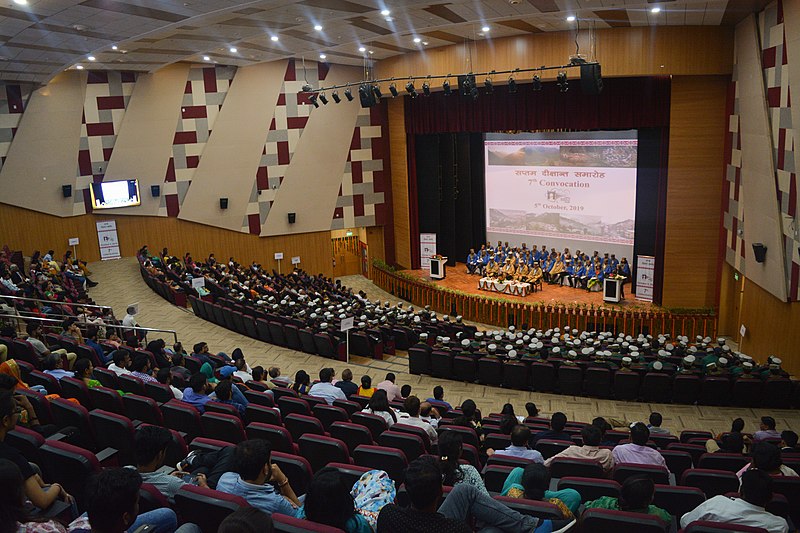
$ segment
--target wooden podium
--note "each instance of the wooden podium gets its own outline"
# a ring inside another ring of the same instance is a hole
[[[621,279],[611,278],[604,278],[603,295],[603,302],[619,303],[621,299]]]
[[[446,276],[446,263],[448,258],[444,257],[439,258],[430,258],[430,277],[433,279],[444,279]]]

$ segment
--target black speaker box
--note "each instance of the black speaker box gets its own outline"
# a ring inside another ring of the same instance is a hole
[[[292,224],[296,222],[296,213],[292,212],[293,213],[288,213],[288,223]]]
[[[219,201],[220,209],[227,209],[228,207],[228,198],[220,198]]]
[[[766,258],[767,248],[763,243],[753,243],[752,245],[754,253],[755,259],[758,263],[764,263]]]
[[[158,185],[151,185],[151,193],[152,197],[159,197],[160,195],[160,186]]]
[[[374,94],[369,84],[361,84],[359,88],[359,95],[360,103],[362,108],[370,108],[376,104],[376,99]]]
[[[603,89],[603,84],[600,64],[593,63],[591,64],[582,64],[580,68],[581,76],[581,87],[584,94],[597,95],[601,93]]]
[[[62,188],[62,194],[64,198],[68,198],[72,196],[72,185],[63,185]]]

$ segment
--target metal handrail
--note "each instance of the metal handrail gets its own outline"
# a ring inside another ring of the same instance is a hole
[[[174,343],[178,342],[177,332],[174,330],[167,330],[163,329],[139,327],[140,326],[131,327],[113,324],[97,324],[83,321],[76,321],[75,324],[86,326],[102,326],[108,328],[121,328],[127,331],[155,332],[169,334],[173,335]],[[61,320],[38,317],[31,317],[16,315],[0,314],[0,319],[14,319],[18,321],[26,321],[35,320],[41,322],[54,323],[60,325],[64,322]]]
[[[73,305],[83,307],[103,309],[111,310],[111,316],[113,316],[113,308],[110,306],[104,306],[93,304],[73,303],[31,298],[25,297],[2,295],[0,299],[8,299],[29,301],[46,303],[52,305]]]

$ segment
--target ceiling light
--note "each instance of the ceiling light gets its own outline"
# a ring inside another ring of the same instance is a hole
[[[76,69],[78,70],[82,70],[85,68],[81,65],[76,65]]]
[[[358,51],[362,53],[366,52],[366,48],[362,46],[363,47],[359,47]]]
[[[211,58],[210,57],[206,55],[207,56],[203,56],[203,60],[206,61],[210,61]]]
[[[14,0],[14,3],[20,5],[27,5],[28,3],[28,1],[26,0]]]
[[[351,89],[349,87],[344,90],[344,94],[348,101],[352,101],[354,97],[353,97]]]
[[[572,22],[576,20],[576,16],[572,15],[569,15],[566,20],[569,22]]]
[[[381,15],[385,17],[390,15],[391,11],[387,9],[383,9],[380,13]]]
[[[341,103],[341,99],[337,91],[333,91],[332,94],[332,98],[336,104]]]
[[[417,37],[416,36],[413,40],[414,43],[421,43],[421,38]]]
[[[490,31],[490,27],[488,26],[483,26],[481,29],[481,31],[485,33]]]
[[[316,94],[312,94],[308,99],[311,104],[316,108],[319,108],[319,104],[317,101],[318,95]]]
[[[393,20],[393,18],[391,17],[386,17],[385,20],[387,22],[392,22]]]
[[[426,46],[429,44],[427,41],[423,41],[422,44]]]
[[[234,54],[238,52],[238,49],[235,47],[230,47],[229,49],[230,53],[234,53]]]
[[[114,51],[118,50],[118,46],[116,45],[112,45],[112,50],[116,50]]]
[[[323,27],[320,25],[318,24],[314,26],[314,30],[318,31],[322,31]]]
[[[279,41],[279,37],[276,35],[272,35],[270,39],[274,42],[278,42]]]
[[[94,61],[96,60],[95,56],[91,56],[91,55],[86,58],[90,61]]]
[[[651,13],[656,14],[660,12],[661,10],[661,8],[656,6],[656,7],[651,8]]]
[[[511,94],[516,94],[517,90],[517,87],[516,82],[513,76],[510,76],[508,80],[508,93]]]
[[[328,104],[328,100],[325,94],[324,93],[320,93],[319,96],[319,101],[320,101],[324,104],[322,105],[326,105]]]
[[[451,87],[449,81],[450,80],[445,80],[443,84],[444,97],[445,96],[450,96],[451,94]]]
[[[369,50],[369,54],[374,54],[374,51],[373,50]]]
[[[320,59],[325,60],[327,58],[326,54],[320,54],[319,57]]]
[[[396,87],[396,85],[394,82],[390,84],[389,90],[393,98],[398,96],[398,91]]]
[[[483,37],[484,35],[485,37],[485,33],[481,32],[479,32],[478,35],[479,36]]]
[[[408,92],[412,99],[417,97],[419,95],[418,94],[414,86],[413,81],[410,81],[406,84],[405,88],[407,92]]]

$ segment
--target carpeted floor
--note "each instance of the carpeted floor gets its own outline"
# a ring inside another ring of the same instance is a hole
[[[504,403],[513,403],[517,414],[524,414],[524,403],[534,401],[545,416],[557,411],[563,411],[570,420],[587,421],[598,415],[609,416],[629,421],[646,420],[652,410],[660,411],[664,418],[664,427],[676,432],[686,429],[728,431],[732,418],[741,417],[746,421],[746,431],[757,431],[760,416],[771,415],[776,418],[779,430],[789,428],[800,429],[800,413],[796,411],[637,403],[537,393],[483,386],[408,374],[405,353],[380,361],[354,357],[347,364],[267,344],[238,334],[194,316],[190,309],[180,309],[163,300],[142,281],[135,258],[90,264],[94,274],[92,278],[101,284],[89,291],[98,304],[111,305],[120,320],[124,315],[127,304],[138,303],[141,311],[137,318],[142,326],[174,330],[189,352],[195,342],[206,341],[212,350],[230,352],[238,346],[243,350],[250,365],[279,366],[283,375],[293,376],[297,370],[304,369],[314,378],[322,366],[333,366],[339,375],[344,368],[351,368],[357,382],[364,373],[370,375],[374,382],[382,381],[387,372],[395,372],[398,384],[411,384],[413,393],[424,399],[432,395],[432,388],[439,383],[445,388],[445,400],[455,405],[471,397],[484,413],[499,412]],[[343,277],[343,284],[366,292],[371,299],[398,301],[395,297],[383,292],[362,276]],[[172,342],[172,335],[166,335],[168,342]]]

